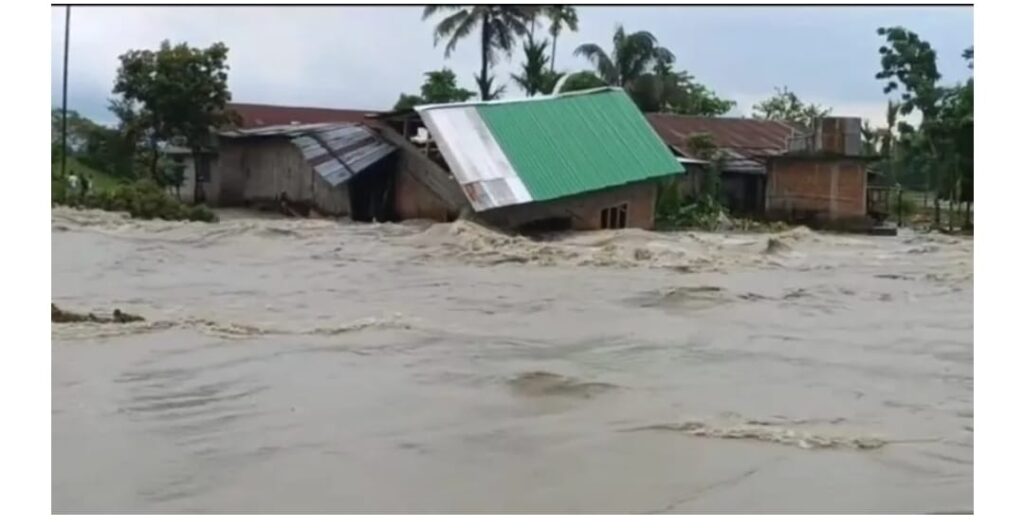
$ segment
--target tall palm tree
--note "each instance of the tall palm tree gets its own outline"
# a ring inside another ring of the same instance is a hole
[[[566,5],[550,5],[543,8],[543,13],[549,20],[550,24],[549,31],[552,37],[552,49],[550,70],[555,72],[555,60],[558,37],[564,27],[572,31],[578,31],[578,16],[575,7]]]
[[[521,63],[521,74],[511,74],[513,80],[525,93],[529,97],[539,94],[551,94],[562,74],[549,70],[547,66],[548,58],[546,54],[548,43],[547,39],[537,42],[532,36],[528,36],[522,48],[527,62]]]
[[[629,88],[655,63],[671,64],[674,60],[674,55],[668,50],[659,46],[656,38],[649,31],[640,31],[627,34],[620,24],[613,35],[613,46],[610,54],[596,44],[591,43],[580,45],[575,51],[575,55],[584,57],[594,64],[598,74],[610,85]]]
[[[477,80],[482,100],[490,100],[499,90],[492,90],[493,76],[488,74],[489,66],[496,61],[497,51],[505,51],[510,57],[516,38],[528,33],[527,24],[539,9],[534,6],[496,5],[431,5],[424,8],[422,19],[426,19],[438,13],[453,12],[441,20],[434,28],[435,46],[441,39],[448,39],[445,49],[445,56],[449,57],[459,41],[468,38],[478,26],[480,27],[481,59],[481,70]]]

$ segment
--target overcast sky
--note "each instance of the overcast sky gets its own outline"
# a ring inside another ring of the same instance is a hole
[[[390,109],[401,92],[417,93],[425,71],[447,66],[455,71],[462,86],[475,90],[472,75],[480,68],[478,39],[461,42],[450,58],[445,59],[442,46],[433,46],[432,21],[422,21],[420,7],[72,7],[68,106],[102,123],[114,120],[106,109],[119,55],[129,49],[157,47],[163,38],[202,47],[221,40],[229,46],[229,85],[235,102],[380,110]],[[571,52],[580,44],[591,41],[608,49],[615,25],[621,23],[627,31],[649,30],[677,56],[677,69],[686,69],[720,95],[739,102],[732,115],[749,115],[753,104],[772,94],[773,87],[787,85],[804,100],[832,107],[834,114],[866,117],[878,124],[884,121],[885,98],[881,82],[873,78],[879,67],[877,26],[902,25],[918,33],[938,50],[940,70],[948,83],[963,79],[969,74],[960,52],[973,44],[973,10],[969,7],[579,7],[579,33],[564,33],[559,40],[556,68],[577,71],[590,66]],[[64,7],[51,9],[51,101],[60,106]],[[497,67],[499,82],[509,83],[509,96],[520,93],[509,82],[508,72],[523,61],[521,49]]]

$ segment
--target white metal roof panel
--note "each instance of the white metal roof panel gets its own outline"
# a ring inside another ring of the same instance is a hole
[[[439,106],[420,109],[419,113],[458,182],[462,187],[475,211],[480,211],[500,207],[531,202],[533,199],[502,150],[473,106]]]

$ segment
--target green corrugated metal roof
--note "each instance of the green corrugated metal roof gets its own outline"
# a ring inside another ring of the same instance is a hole
[[[535,201],[545,200],[682,172],[681,166],[630,98],[622,90],[609,90],[501,104],[483,104],[476,109]]]

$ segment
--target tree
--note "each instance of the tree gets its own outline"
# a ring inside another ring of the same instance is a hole
[[[145,130],[149,135],[149,142],[153,155],[151,162],[151,175],[158,179],[158,144],[179,137],[192,151],[196,166],[197,182],[200,175],[200,152],[209,145],[213,130],[228,123],[237,122],[237,117],[225,108],[231,97],[227,84],[227,47],[222,43],[216,43],[205,49],[189,47],[185,42],[173,46],[165,39],[157,51],[143,50],[130,50],[121,56],[113,93],[121,98],[116,104],[123,110],[131,114],[137,122],[127,125],[136,130]],[[196,184],[197,200],[201,199],[200,186]]]
[[[898,106],[895,102],[891,100],[887,102],[886,119],[886,126],[883,132],[881,132],[880,147],[880,155],[888,160],[894,157],[896,143],[894,134],[897,126],[898,118]]]
[[[642,75],[630,93],[643,112],[660,112],[686,115],[709,116],[718,116],[726,113],[736,106],[735,101],[721,98],[704,85],[695,81],[692,75],[685,71],[677,72],[670,71],[666,74],[651,73]]]
[[[936,65],[937,55],[929,43],[904,27],[878,28],[877,33],[885,39],[885,44],[879,48],[882,69],[874,77],[887,81],[882,91],[887,94],[899,92],[898,113],[905,116],[917,111],[922,116],[916,132],[908,124],[900,123],[903,132],[910,132],[928,149],[923,159],[929,188],[937,192],[937,196],[944,196],[959,203],[964,193],[964,182],[970,180],[973,189],[973,78],[966,84],[949,88],[938,85],[941,77]],[[968,68],[973,69],[973,46],[964,51],[962,57],[968,61]],[[941,220],[938,199],[934,204],[934,222],[937,226]]]
[[[879,132],[880,129],[873,129],[867,119],[860,126],[862,150],[862,154],[866,156],[875,156],[878,154],[879,146],[878,146],[881,136]]]
[[[584,57],[593,64],[599,76],[609,85],[624,87],[630,89],[643,74],[647,72],[656,61],[673,62],[675,57],[668,49],[659,46],[656,38],[649,31],[641,31],[627,34],[620,24],[613,35],[613,46],[610,54],[598,45],[591,43],[580,45],[575,51],[575,55]]]
[[[127,178],[131,176],[132,168],[132,149],[127,140],[117,129],[104,126],[81,115],[77,112],[69,109],[67,115],[67,136],[68,154],[76,159],[84,166],[118,177]],[[54,162],[60,157],[60,148],[61,109],[53,109],[51,115],[52,144],[56,146]]]
[[[550,94],[562,74],[550,70],[547,66],[548,59],[545,54],[548,42],[544,40],[539,42],[535,41],[532,35],[529,35],[523,46],[526,62],[521,64],[522,73],[512,75],[512,80],[521,87],[527,96],[533,96],[537,94]]]
[[[410,95],[402,93],[394,107],[395,110],[408,110],[418,105],[457,102],[465,101],[476,95],[474,92],[458,87],[455,73],[446,67],[441,70],[425,72],[426,81],[420,86],[420,95]]]
[[[685,72],[681,72],[674,90],[670,96],[667,111],[678,114],[706,116],[719,116],[732,110],[736,105],[735,101],[718,97],[715,93],[704,85],[694,81]]]
[[[498,51],[504,51],[510,56],[516,39],[527,33],[527,22],[531,21],[538,8],[534,6],[494,5],[429,5],[424,8],[423,19],[428,18],[438,13],[455,11],[436,24],[434,32],[435,46],[441,39],[448,39],[445,49],[445,57],[449,57],[459,41],[468,38],[478,26],[480,27],[481,69],[476,78],[481,98],[486,101],[494,98],[503,89],[493,87],[494,77],[488,73],[490,65],[495,62]]]
[[[96,125],[86,118],[82,116],[76,111],[69,109],[67,113],[67,149],[69,154],[76,155],[80,152],[84,145],[86,140],[85,136],[89,128]],[[59,145],[61,140],[62,112],[61,108],[53,108],[51,111],[51,143]]]
[[[922,122],[933,120],[937,112],[937,104],[941,96],[941,91],[937,84],[941,77],[936,67],[936,54],[928,42],[921,40],[917,34],[900,27],[891,27],[877,29],[878,36],[884,36],[888,45],[884,45],[879,48],[882,70],[875,75],[876,79],[887,81],[883,91],[886,95],[902,88],[900,110],[901,115],[908,115],[917,109],[922,115]]]
[[[774,120],[781,120],[795,123],[809,129],[817,119],[828,116],[831,112],[831,108],[824,108],[814,104],[805,104],[795,94],[786,87],[779,88],[775,87],[776,94],[759,103],[754,105],[752,114],[755,119]]]
[[[561,88],[560,92],[567,92],[591,89],[607,86],[607,83],[593,72],[587,71],[570,74],[566,77]]]
[[[558,38],[562,31],[563,27],[573,31],[578,31],[578,18],[576,10],[573,6],[561,5],[551,5],[543,7],[543,12],[550,22],[549,31],[552,37],[552,53],[550,59],[550,71],[555,72],[555,58]]]

